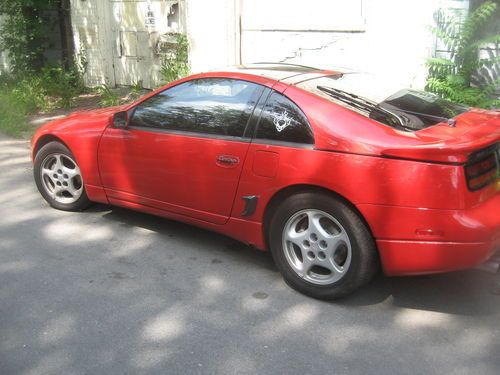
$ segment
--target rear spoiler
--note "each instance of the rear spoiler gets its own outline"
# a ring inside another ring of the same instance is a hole
[[[432,162],[448,164],[464,164],[472,161],[470,159],[480,159],[482,154],[490,153],[499,148],[500,148],[500,136],[497,134],[491,134],[482,138],[472,141],[466,137],[462,140],[444,141],[433,144],[410,146],[382,150],[381,153],[383,156],[390,157],[428,162]]]

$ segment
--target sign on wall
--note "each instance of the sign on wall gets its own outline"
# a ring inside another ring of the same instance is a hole
[[[152,28],[154,29],[156,24],[155,13],[155,12],[150,0],[148,0],[147,5],[146,3],[145,18],[145,27],[149,29]]]

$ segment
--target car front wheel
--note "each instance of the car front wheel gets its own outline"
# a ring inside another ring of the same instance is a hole
[[[338,199],[320,192],[304,192],[290,197],[280,204],[272,218],[270,226],[270,244],[272,255],[286,282],[295,289],[314,298],[325,299],[334,299],[347,295],[370,280],[378,268],[378,257],[374,241],[369,230],[353,209]]]
[[[37,187],[39,191],[46,201],[53,207],[61,210],[72,211],[77,211],[82,210],[88,207],[90,203],[86,193],[80,169],[69,149],[59,142],[50,142],[42,147],[36,154],[34,164],[34,176]]]

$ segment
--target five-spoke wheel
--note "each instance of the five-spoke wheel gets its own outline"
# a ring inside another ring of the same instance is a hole
[[[58,202],[63,203],[72,203],[78,200],[82,194],[83,190],[83,185],[80,170],[75,161],[68,156],[60,153],[48,154],[42,162],[40,172],[44,189]]]
[[[283,232],[283,247],[286,259],[294,271],[301,277],[314,284],[327,285],[340,280],[348,270],[351,263],[352,255],[350,240],[343,226],[331,215],[323,211],[315,209],[306,209],[298,212],[291,216],[285,225]]]
[[[87,207],[90,203],[86,195],[83,178],[79,167],[74,157],[68,148],[58,142],[50,142],[43,146],[35,155],[34,170],[34,175],[37,186],[40,192],[50,205],[61,210],[81,210]]]
[[[313,297],[323,299],[333,299],[345,296],[370,280],[378,268],[378,256],[374,241],[369,230],[354,208],[333,195],[319,191],[303,191],[290,196],[280,203],[273,212],[269,224],[269,242],[272,255],[286,282],[298,291]]]

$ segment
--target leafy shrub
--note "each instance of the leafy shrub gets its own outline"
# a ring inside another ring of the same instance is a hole
[[[48,48],[50,31],[53,27],[53,22],[50,18],[48,10],[53,10],[57,9],[57,0],[0,0],[0,13],[5,16],[4,20],[0,29],[0,50],[8,50],[14,73],[19,74],[33,73],[38,71],[45,64],[44,51]]]
[[[26,115],[29,111],[30,104],[27,104],[27,98],[20,98],[13,95],[11,89],[8,88],[7,84],[3,83],[1,86],[0,95],[0,131],[6,134],[16,137],[19,137],[30,128],[27,122]]]
[[[65,70],[62,66],[47,66],[42,68],[41,73],[41,84],[47,95],[53,97],[59,98],[58,107],[68,108],[71,107],[73,103],[73,99],[79,94],[84,91],[84,86],[82,77],[79,71],[74,67],[69,70]]]
[[[18,82],[10,88],[10,97],[17,102],[22,104],[28,114],[38,109],[44,110],[48,109],[48,103],[41,79],[37,75],[32,77],[26,78]]]
[[[169,44],[169,49],[163,58],[160,73],[164,82],[168,83],[188,75],[190,71],[188,63],[188,54],[189,44],[186,35],[179,33],[174,34],[177,42]]]
[[[490,108],[500,106],[500,100],[491,98],[499,79],[482,88],[471,86],[471,76],[480,68],[498,63],[500,59],[496,57],[483,59],[479,59],[479,48],[487,43],[500,43],[500,35],[496,34],[483,38],[478,37],[480,27],[495,14],[497,6],[493,1],[486,1],[463,20],[451,15],[446,15],[441,11],[437,15],[441,20],[440,26],[430,29],[442,41],[451,53],[451,59],[437,58],[432,58],[427,61],[429,72],[426,89],[452,101],[478,107]]]
[[[18,136],[30,128],[27,122],[27,115],[36,111],[46,111],[54,108],[61,107],[67,108],[72,105],[74,97],[84,90],[82,76],[76,68],[66,71],[60,66],[50,66],[42,68],[41,72],[37,74],[27,75],[23,78],[16,77],[15,75],[6,76],[2,76],[0,83],[0,130],[7,134]]]

